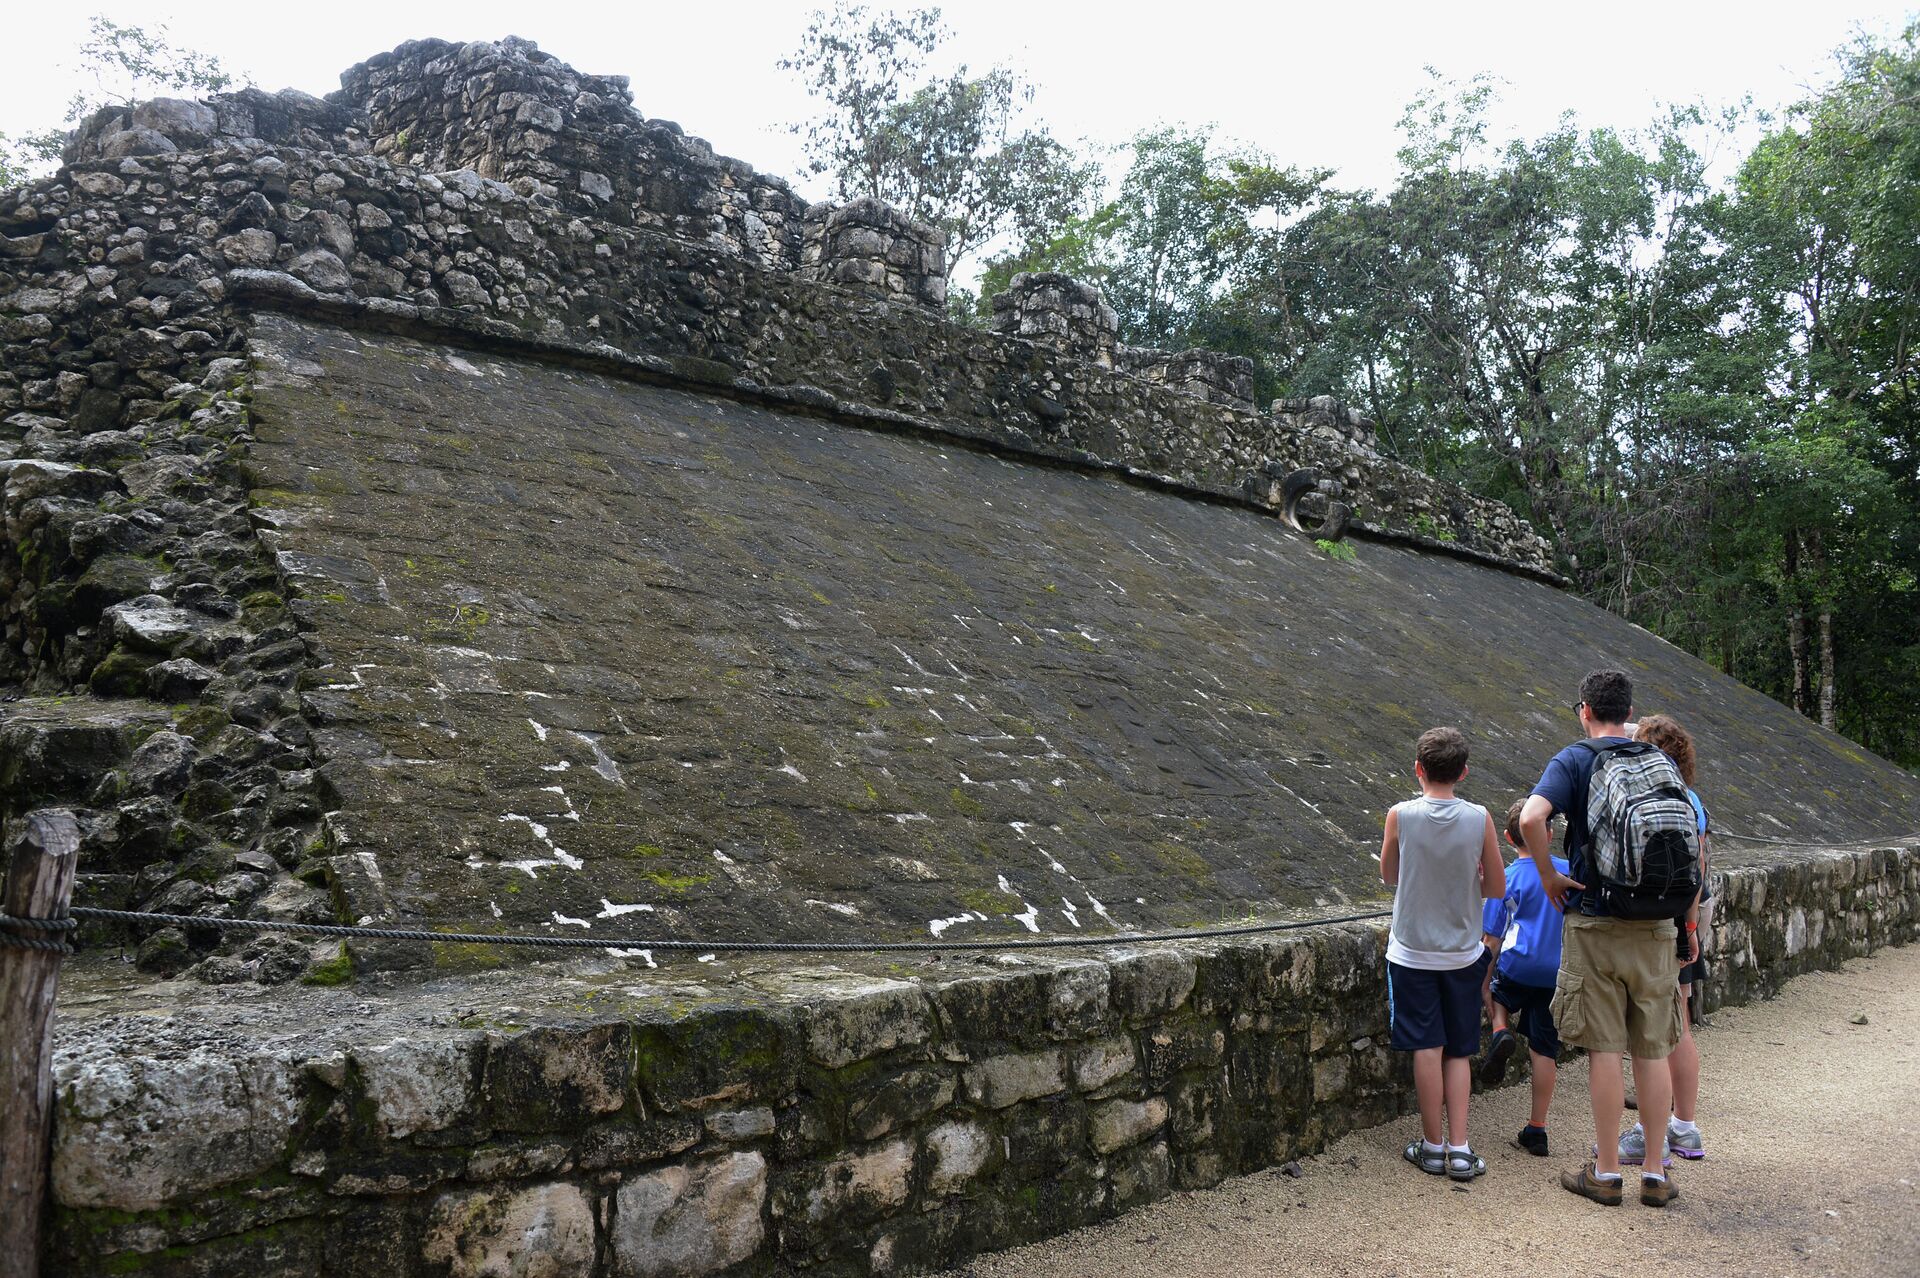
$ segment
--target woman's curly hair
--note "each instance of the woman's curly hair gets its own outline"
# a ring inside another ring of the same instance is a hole
[[[1693,786],[1696,763],[1694,743],[1690,733],[1673,718],[1663,714],[1647,715],[1638,721],[1635,740],[1653,743],[1672,759],[1685,785]]]

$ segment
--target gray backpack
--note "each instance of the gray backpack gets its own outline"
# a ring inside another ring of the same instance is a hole
[[[1648,742],[1602,742],[1589,739],[1580,743],[1596,755],[1589,785],[1586,815],[1589,856],[1597,882],[1591,885],[1605,913],[1627,919],[1676,918],[1687,910],[1700,890],[1698,818],[1676,767],[1667,755]]]

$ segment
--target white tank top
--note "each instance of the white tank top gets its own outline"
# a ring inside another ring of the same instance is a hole
[[[1483,947],[1481,925],[1483,898],[1478,870],[1489,817],[1486,808],[1458,799],[1436,800],[1422,797],[1396,805],[1400,853],[1399,869],[1387,955],[1391,961],[1407,967],[1431,970],[1455,970],[1478,960]]]

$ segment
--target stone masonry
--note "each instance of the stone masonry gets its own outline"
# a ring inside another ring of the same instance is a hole
[[[516,40],[410,43],[349,70],[329,97],[255,91],[105,109],[84,124],[57,175],[0,195],[0,685],[0,818],[66,805],[84,831],[77,902],[221,918],[482,925],[507,918],[579,936],[601,915],[657,935],[739,915],[844,936],[894,935],[907,917],[809,893],[816,883],[890,905],[956,894],[971,923],[1040,930],[1016,884],[961,882],[1012,842],[1048,875],[1139,883],[1138,918],[1216,920],[1257,899],[1325,918],[1366,875],[1347,839],[1397,784],[1385,753],[1434,712],[1485,728],[1490,781],[1558,728],[1540,670],[1579,655],[1508,642],[1558,596],[1550,547],[1510,510],[1382,457],[1361,414],[1321,399],[1254,412],[1242,368],[1222,356],[1121,351],[1098,292],[1055,276],[1022,280],[986,333],[947,321],[938,234],[878,204],[819,205],[634,108],[624,78],[585,75]],[[643,949],[503,970],[487,946],[327,944],[88,926],[63,981],[50,1273],[187,1275],[889,1273],[942,1264],[1289,1157],[1407,1107],[1406,1079],[1384,1047],[1381,937],[1373,923],[1318,927],[1263,942],[1099,949],[1075,961],[776,964],[700,955],[660,969]],[[1722,958],[1710,999],[1756,997],[1795,972],[1914,937],[1920,852],[1901,846],[1721,861]],[[1712,732],[1785,740],[1762,788],[1728,777],[1722,811],[1806,843],[1913,825],[1915,783],[1597,610],[1581,614]],[[1119,926],[1093,890],[1048,908],[1050,928]],[[1404,678],[1473,647],[1479,664],[1438,694]],[[658,902],[562,897],[559,873],[586,870],[566,891],[651,882]],[[550,586],[586,580],[612,655],[577,634],[590,612]],[[895,616],[860,593],[942,594]],[[444,519],[400,545],[400,511]]]
[[[1271,939],[1097,951],[1080,960],[1010,961],[918,981],[847,970],[753,968],[658,980],[565,967],[546,979],[443,984],[407,1004],[318,989],[272,1002],[178,1007],[169,1018],[103,998],[62,1015],[50,1272],[238,1276],[576,1274],[608,1275],[887,1274],[923,1270],[1105,1218],[1139,1203],[1312,1152],[1343,1133],[1409,1110],[1405,1063],[1386,1048],[1383,932],[1352,924]],[[1812,854],[1717,876],[1717,955],[1707,1005],[1763,997],[1789,978],[1920,934],[1920,847]]]

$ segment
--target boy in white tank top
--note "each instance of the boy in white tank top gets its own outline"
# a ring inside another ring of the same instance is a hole
[[[1442,726],[1423,733],[1416,744],[1415,771],[1423,796],[1395,806],[1388,814],[1380,859],[1382,880],[1396,889],[1387,955],[1391,1047],[1412,1053],[1422,1132],[1404,1151],[1405,1158],[1425,1172],[1467,1182],[1484,1172],[1485,1162],[1471,1151],[1467,1130],[1472,1058],[1479,1048],[1482,985],[1490,957],[1480,937],[1483,901],[1504,896],[1505,878],[1492,817],[1484,807],[1456,798],[1454,788],[1467,774],[1468,744],[1459,730]]]

